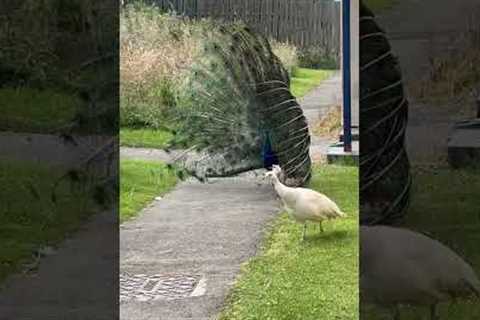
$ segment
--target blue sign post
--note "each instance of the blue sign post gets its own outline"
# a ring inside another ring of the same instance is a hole
[[[342,0],[342,55],[343,89],[343,132],[344,152],[351,152],[352,150],[351,118],[351,36],[351,11],[350,0]]]

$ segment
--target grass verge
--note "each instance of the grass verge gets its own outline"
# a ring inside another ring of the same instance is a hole
[[[291,91],[294,96],[298,98],[302,97],[320,84],[324,80],[331,76],[333,71],[329,70],[322,70],[302,68],[297,68],[291,80]]]
[[[42,133],[51,131],[68,124],[73,121],[78,107],[79,102],[75,97],[62,93],[49,90],[40,90],[29,88],[2,88],[0,91],[0,110],[2,110],[2,119],[0,119],[0,127],[4,130],[11,130],[27,132],[35,132]]]
[[[480,240],[480,219],[479,215],[480,201],[478,194],[480,187],[480,171],[466,170],[454,170],[447,168],[440,168],[426,169],[413,167],[413,186],[411,203],[406,223],[407,228],[428,233],[432,237],[440,241],[451,248],[471,264],[480,275],[480,252],[477,247]],[[439,319],[480,319],[480,306],[477,302],[459,301],[453,305],[446,304],[440,305],[439,312]],[[428,318],[429,308],[401,307],[401,319],[420,320]],[[371,308],[364,319],[375,320],[391,319],[391,315],[385,314],[381,309]]]
[[[228,303],[220,318],[222,320],[248,319],[303,320],[358,319],[358,169],[354,167],[340,166],[315,166],[310,188],[318,190],[332,198],[348,214],[348,218],[339,220],[325,224],[325,233],[320,235],[318,229],[310,225],[305,242],[301,243],[301,226],[295,223],[284,213],[274,223],[260,254],[242,267],[242,272],[229,298]]]
[[[174,171],[169,169],[165,163],[158,162],[135,160],[120,160],[120,223],[128,219],[135,217],[139,212],[143,208],[157,196],[163,195],[174,187],[177,181],[177,177]]]
[[[0,237],[2,244],[0,248],[0,282],[9,274],[20,270],[25,263],[29,263],[40,248],[54,245],[64,238],[68,234],[72,232],[92,213],[88,211],[90,201],[86,194],[74,191],[71,184],[66,182],[59,185],[56,190],[56,204],[52,198],[53,187],[60,174],[49,168],[25,164],[0,161],[0,185],[2,189],[0,195]]]
[[[138,147],[153,148],[162,149],[166,147],[169,141],[173,138],[172,134],[166,131],[147,128],[138,129],[124,128],[120,128],[120,142],[121,146],[132,147]]]

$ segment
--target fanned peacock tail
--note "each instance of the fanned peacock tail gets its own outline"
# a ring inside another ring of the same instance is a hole
[[[291,185],[303,185],[310,179],[311,161],[309,155],[310,138],[307,122],[299,105],[289,89],[290,80],[287,72],[265,38],[254,33],[244,26],[236,24],[220,27],[218,31],[211,31],[206,36],[205,46],[185,83],[178,103],[179,107],[178,122],[180,126],[178,134],[195,146],[195,151],[186,153],[180,160],[181,165],[188,171],[198,177],[222,177],[264,167],[265,146],[270,143],[271,159],[275,159],[285,172],[287,183]]]
[[[360,19],[360,136],[362,148],[360,159],[360,178],[361,224],[393,224],[401,220],[408,206],[411,181],[409,162],[405,146],[405,138],[408,116],[408,102],[405,96],[400,68],[384,32],[376,23],[373,14],[361,0]]]

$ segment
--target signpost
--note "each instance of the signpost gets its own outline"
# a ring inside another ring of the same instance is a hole
[[[351,7],[350,0],[342,0],[342,62],[343,84],[343,136],[344,152],[352,152],[352,103],[352,80],[351,73],[352,69],[351,62],[352,55],[351,54]]]

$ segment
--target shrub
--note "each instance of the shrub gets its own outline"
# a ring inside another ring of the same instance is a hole
[[[208,22],[202,21],[195,23],[187,19],[180,19],[172,15],[164,13],[154,6],[136,4],[125,7],[121,12],[120,37],[120,114],[122,126],[139,126],[160,127],[175,105],[176,88],[187,71],[199,49],[200,36]]]
[[[304,68],[325,69],[339,69],[339,60],[337,52],[331,52],[321,47],[317,46],[313,46],[302,50],[299,54],[299,66]]]

